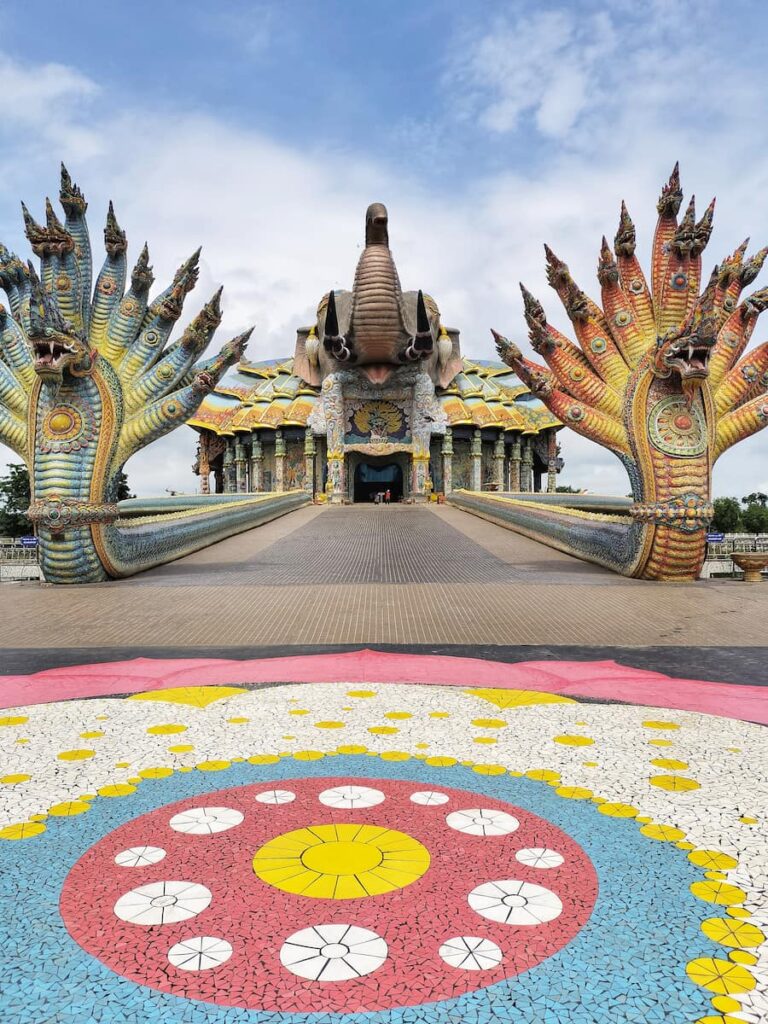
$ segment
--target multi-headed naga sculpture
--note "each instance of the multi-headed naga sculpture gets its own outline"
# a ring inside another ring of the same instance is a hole
[[[198,276],[199,249],[177,271],[170,286],[152,301],[148,298],[153,279],[146,244],[131,274],[127,292],[126,238],[110,205],[104,232],[106,256],[92,293],[92,262],[84,196],[62,166],[60,199],[67,218],[62,223],[47,200],[45,227],[35,221],[23,206],[26,234],[40,262],[40,273],[0,245],[0,285],[7,295],[9,308],[0,307],[0,439],[25,460],[30,471],[32,498],[29,515],[37,527],[44,578],[53,583],[91,582],[128,574],[164,562],[249,525],[247,503],[214,511],[211,507],[192,508],[169,515],[120,520],[115,493],[122,468],[132,454],[185,422],[243,351],[250,331],[229,341],[215,357],[198,363],[221,320],[220,291],[206,304],[177,341],[168,344],[171,331]],[[166,512],[160,500],[152,511]]]
[[[649,286],[635,254],[635,228],[624,204],[612,253],[604,237],[597,270],[602,296],[602,309],[577,287],[566,267],[547,246],[548,281],[557,292],[572,323],[578,346],[548,324],[542,307],[523,286],[525,310],[532,345],[547,366],[528,361],[516,346],[494,332],[500,357],[509,364],[563,423],[614,452],[627,468],[632,488],[631,525],[578,513],[568,522],[568,513],[552,509],[529,513],[528,531],[631,576],[653,579],[695,579],[705,554],[705,531],[713,512],[710,501],[712,464],[731,446],[768,425],[768,342],[744,354],[758,317],[768,302],[768,288],[740,300],[742,290],[757,277],[768,248],[747,259],[745,242],[715,267],[701,295],[702,254],[711,234],[714,200],[697,222],[693,198],[678,224],[682,196],[677,165],[660,196]]]

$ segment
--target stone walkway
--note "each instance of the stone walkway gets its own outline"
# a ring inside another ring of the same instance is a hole
[[[25,583],[4,585],[0,591],[0,648],[206,647],[343,644],[675,646],[705,647],[765,645],[768,587],[729,581],[668,585],[626,580],[455,509],[428,507],[357,508],[307,508],[164,567],[118,583],[64,588]]]

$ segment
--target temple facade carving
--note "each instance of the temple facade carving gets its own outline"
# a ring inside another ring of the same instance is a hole
[[[387,212],[383,204],[372,204],[366,213],[365,242],[351,291],[333,290],[322,296],[314,324],[298,328],[293,357],[255,363],[244,360],[229,372],[189,422],[201,434],[196,465],[201,491],[279,491],[298,488],[335,503],[371,500],[376,493],[389,489],[393,497],[416,501],[461,488],[495,491],[553,490],[561,467],[555,434],[562,425],[506,364],[462,358],[458,329],[443,326],[436,301],[422,290],[403,292],[389,245]]]

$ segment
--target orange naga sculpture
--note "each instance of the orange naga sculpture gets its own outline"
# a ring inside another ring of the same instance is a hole
[[[516,346],[494,332],[499,353],[562,422],[615,453],[629,471],[634,501],[623,526],[614,516],[595,516],[570,510],[528,506],[508,515],[511,525],[524,526],[526,532],[628,575],[647,579],[682,580],[697,578],[705,553],[705,531],[713,512],[710,499],[712,466],[723,451],[768,425],[768,342],[744,354],[760,313],[768,303],[768,287],[740,300],[742,290],[757,277],[768,248],[746,259],[746,241],[715,267],[701,294],[702,254],[711,234],[714,202],[696,222],[693,198],[678,223],[682,195],[677,165],[660,196],[649,286],[635,254],[635,228],[623,203],[613,253],[603,238],[598,267],[602,308],[579,289],[566,267],[547,246],[548,280],[562,301],[579,344],[573,343],[548,324],[541,304],[523,287],[526,317],[532,346],[547,366],[528,361]]]

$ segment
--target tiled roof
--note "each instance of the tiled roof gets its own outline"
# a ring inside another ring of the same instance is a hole
[[[287,426],[306,426],[308,416],[319,397],[319,388],[310,386],[293,374],[293,358],[252,363],[242,362],[226,374],[213,393],[206,397],[196,414],[189,422],[191,426],[226,436],[261,428],[275,429]],[[438,389],[438,398],[451,426],[493,427],[534,433],[561,424],[504,363],[464,358],[462,370],[446,389]]]

